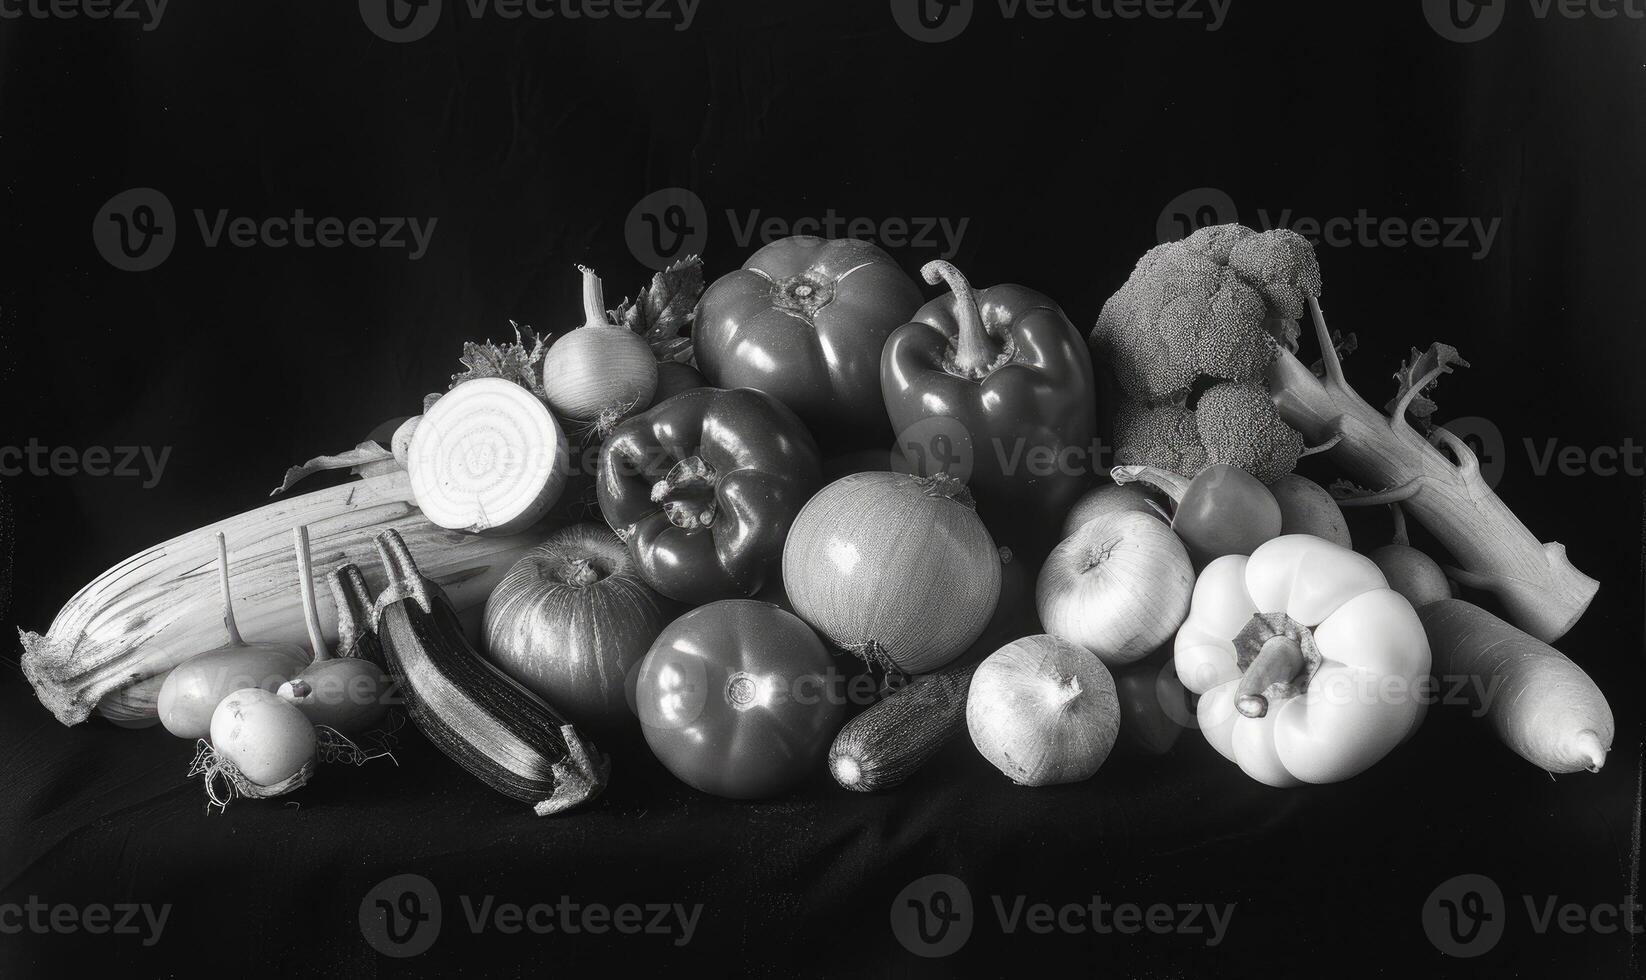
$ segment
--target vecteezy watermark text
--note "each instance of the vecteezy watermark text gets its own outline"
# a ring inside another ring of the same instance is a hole
[[[792,236],[862,239],[890,249],[907,248],[950,260],[958,253],[969,226],[970,217],[903,215],[848,215],[829,207],[819,215],[773,215],[758,209],[743,211],[728,208],[722,213],[732,240],[740,251],[755,248]],[[625,222],[625,237],[634,258],[651,268],[660,269],[688,255],[702,253],[710,241],[712,220],[701,198],[688,188],[670,187],[646,194],[631,210]]]
[[[1196,24],[1208,32],[1217,32],[1226,22],[1233,0],[995,0],[1001,18],[1009,21],[1018,19],[1084,21],[1172,21]],[[940,43],[958,37],[972,20],[976,0],[889,0],[894,20],[902,31],[915,40],[927,43]]]
[[[49,903],[32,894],[25,903],[0,903],[0,935],[17,935],[25,932],[41,935],[107,935],[140,937],[141,946],[151,947],[159,942],[172,910],[170,902],[159,906],[146,903],[85,904]]]
[[[193,216],[199,239],[205,248],[334,249],[342,247],[405,250],[410,261],[418,261],[426,254],[439,220],[435,217],[357,217],[315,216],[298,207],[290,215],[254,216],[233,214],[227,209],[194,209]],[[182,231],[169,197],[154,188],[134,188],[115,195],[99,211],[93,221],[92,236],[95,247],[111,265],[124,271],[140,272],[156,268],[169,257]]]
[[[1502,225],[1502,217],[1456,216],[1378,216],[1363,208],[1353,214],[1320,217],[1297,214],[1289,208],[1276,213],[1258,208],[1255,229],[1262,231],[1289,229],[1309,240],[1317,247],[1468,249],[1473,259],[1484,259],[1492,249]],[[1162,242],[1180,240],[1202,227],[1241,220],[1231,196],[1216,187],[1200,187],[1176,196],[1163,208],[1157,223],[1157,238]]]
[[[1097,895],[1066,902],[1036,901],[1025,895],[996,895],[988,896],[995,925],[1003,934],[1148,934],[1189,936],[1213,948],[1225,940],[1236,907],[1235,903],[1164,903],[1114,902]],[[978,924],[973,897],[967,884],[951,874],[933,874],[914,880],[896,895],[889,910],[892,933],[906,949],[918,956],[933,958],[951,955],[963,947]]]
[[[0,446],[0,477],[37,476],[72,476],[140,478],[142,489],[153,489],[160,481],[173,447],[132,446],[50,447],[32,438],[23,446]]]
[[[1497,945],[1509,924],[1511,907],[1497,882],[1482,874],[1461,874],[1440,883],[1428,896],[1422,908],[1422,925],[1433,946],[1450,957],[1471,958],[1485,954]],[[1610,935],[1622,932],[1636,937],[1646,932],[1646,910],[1633,895],[1625,895],[1616,901],[1583,902],[1566,900],[1555,894],[1524,894],[1519,896],[1530,931],[1541,936],[1549,933]]]
[[[458,895],[462,923],[472,934],[598,936],[608,935],[660,937],[678,948],[691,942],[700,924],[703,904],[625,902],[617,904],[578,901],[569,896],[523,904],[498,900],[495,895],[472,896]],[[389,957],[406,958],[425,953],[438,938],[446,918],[441,895],[429,879],[418,874],[402,874],[385,879],[366,893],[359,908],[359,923],[364,937],[375,950]]]
[[[1511,6],[1511,0],[1422,0],[1423,15],[1433,30],[1447,40],[1459,43],[1473,43],[1490,37],[1501,27]],[[1589,19],[1603,21],[1622,19],[1637,20],[1646,19],[1646,0],[1526,0],[1527,11],[1534,20],[1545,21],[1557,18],[1570,21]]]
[[[139,21],[145,32],[154,30],[159,26],[170,0],[0,0],[0,21],[24,19],[55,20],[98,20]]]
[[[461,0],[456,8],[472,20],[491,18],[504,21],[600,21],[608,19],[663,22],[670,24],[675,31],[689,30],[695,19],[702,0]],[[408,43],[425,38],[439,21],[444,4],[443,0],[358,0],[362,21],[378,37],[394,43]]]

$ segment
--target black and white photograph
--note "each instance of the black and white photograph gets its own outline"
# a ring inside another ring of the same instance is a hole
[[[1646,653],[1646,0],[299,0],[0,0],[0,621],[0,976],[536,978],[555,973],[772,977],[1646,977],[1640,870]]]

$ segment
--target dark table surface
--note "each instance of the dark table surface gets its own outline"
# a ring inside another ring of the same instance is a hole
[[[1441,2],[1232,4],[1223,20],[1033,16],[1040,6],[978,3],[959,38],[928,44],[899,28],[886,2],[732,0],[698,8],[694,22],[478,17],[450,2],[425,39],[395,44],[374,36],[354,4],[171,4],[157,26],[47,14],[0,21],[0,445],[149,448],[165,470],[126,478],[51,471],[0,477],[0,619],[38,631],[75,590],[126,554],[259,503],[286,465],[344,447],[446,383],[461,340],[505,335],[509,318],[557,331],[577,322],[577,261],[606,273],[613,300],[641,285],[661,252],[701,246],[712,277],[804,219],[859,218],[907,270],[946,252],[980,285],[1011,280],[1050,292],[1084,328],[1140,255],[1178,217],[1338,229],[1320,248],[1332,323],[1361,337],[1348,375],[1379,405],[1406,350],[1444,338],[1472,361],[1439,390],[1440,420],[1464,421],[1501,473],[1500,492],[1543,540],[1560,540],[1603,590],[1562,647],[1596,676],[1618,716],[1617,740],[1604,772],[1552,778],[1512,755],[1463,712],[1436,710],[1415,738],[1369,772],[1340,785],[1277,792],[1252,783],[1188,731],[1164,758],[1118,753],[1090,783],[1042,791],[1011,787],[961,740],[907,786],[877,797],[846,794],[823,775],[783,801],[745,805],[703,797],[671,780],[643,750],[621,752],[611,790],[589,810],[546,821],[486,790],[414,735],[388,761],[328,773],[295,798],[209,813],[185,745],[160,732],[59,726],[10,670],[0,688],[0,976],[30,977],[109,962],[140,976],[239,973],[504,976],[670,962],[749,973],[1006,974],[1068,962],[1085,972],[1142,977],[1321,974],[1639,976],[1638,929],[1614,928],[1607,912],[1638,898],[1642,655],[1641,498],[1646,417],[1641,127],[1644,21],[1519,3],[1459,4],[1448,22]],[[426,251],[209,246],[195,215],[293,216],[439,218]],[[163,191],[179,214],[177,248],[157,269],[125,273],[105,262],[88,230],[105,201],[142,186]],[[661,932],[510,933],[510,908],[567,907],[669,906]],[[678,240],[648,239],[644,202],[676,187],[704,206]],[[88,934],[101,908],[167,910],[161,933]],[[952,955],[924,958],[910,898],[931,916],[950,909]],[[404,915],[406,946],[360,925],[380,899]],[[1424,218],[1461,231],[1454,244],[1414,244],[1409,229]],[[1158,904],[1168,931],[1115,931]],[[1357,544],[1382,543],[1381,515],[1359,516]],[[1179,907],[1233,909],[1215,947],[1206,914]]]

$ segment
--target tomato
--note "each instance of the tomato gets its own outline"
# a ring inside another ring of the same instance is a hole
[[[636,706],[646,740],[656,756],[677,778],[703,792],[739,800],[777,796],[812,775],[822,774],[826,750],[845,720],[845,687],[821,641],[802,620],[771,603],[749,600],[722,600],[690,611],[665,628],[642,661],[636,683]]]

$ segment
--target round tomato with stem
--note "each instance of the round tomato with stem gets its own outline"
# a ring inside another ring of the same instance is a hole
[[[923,301],[915,282],[882,249],[861,240],[792,236],[763,247],[736,270],[711,284],[698,306],[694,336],[697,363],[710,384],[720,388],[752,387],[774,396],[794,411],[824,442],[833,446],[889,444],[890,426],[880,386],[881,351],[890,334],[913,315]]]
[[[845,720],[845,679],[816,635],[802,620],[771,603],[750,600],[722,600],[690,611],[665,628],[641,663],[635,686],[636,708],[648,746],[673,775],[702,792],[737,800],[777,796],[822,771],[827,748]]]

